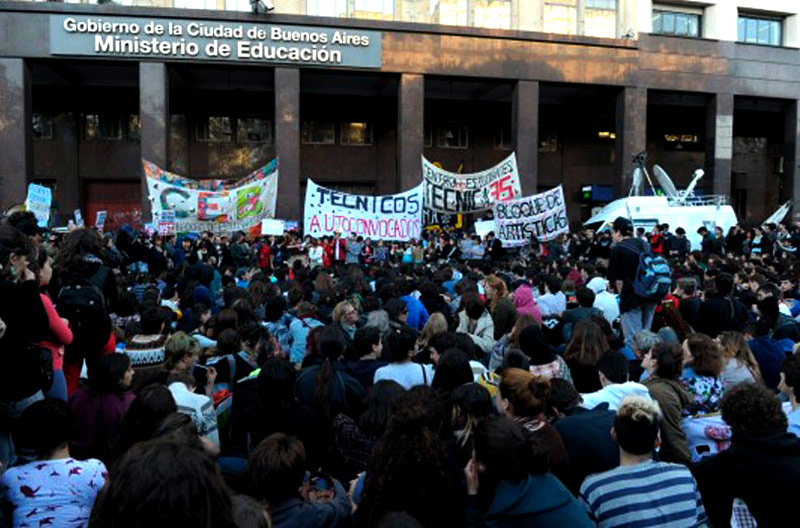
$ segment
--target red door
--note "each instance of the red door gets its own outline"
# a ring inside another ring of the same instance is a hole
[[[97,212],[103,210],[108,211],[104,227],[107,232],[129,223],[136,229],[140,229],[141,205],[141,184],[137,181],[108,181],[96,182],[83,180],[84,208],[82,212],[86,226],[95,224]]]

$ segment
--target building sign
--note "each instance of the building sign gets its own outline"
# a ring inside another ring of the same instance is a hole
[[[501,240],[504,246],[519,246],[529,243],[534,236],[541,242],[552,240],[561,234],[568,233],[569,227],[562,186],[560,185],[543,193],[494,204],[494,221],[497,238]]]
[[[422,226],[422,184],[401,194],[376,196],[349,194],[320,186],[308,179],[306,191],[304,222],[305,234],[315,237],[332,236],[336,231],[340,231],[346,236],[352,233],[374,240],[394,240],[407,241],[413,239],[420,239]]]
[[[367,68],[381,68],[381,33],[374,31],[222,21],[77,15],[50,15],[50,51],[52,55],[135,58],[236,61],[290,64],[301,66],[333,66]]]
[[[521,190],[519,174],[515,154],[513,153],[495,167],[476,173],[468,174],[453,173],[440,168],[422,157],[422,166],[425,200],[424,204],[427,209],[443,213],[471,213],[489,210],[497,203],[521,196]]]

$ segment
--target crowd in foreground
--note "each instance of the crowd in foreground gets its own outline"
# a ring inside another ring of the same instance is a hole
[[[637,232],[621,217],[604,233],[585,231],[510,251],[493,236],[433,232],[409,244],[386,244],[338,234],[329,238],[222,236],[204,233],[165,237],[144,234],[127,225],[109,234],[82,228],[58,235],[42,231],[31,213],[14,213],[0,223],[0,523],[13,527],[74,526],[108,527],[201,526],[217,527],[664,526],[786,526],[792,524],[794,492],[800,488],[800,300],[797,226],[770,226],[720,233],[700,228],[703,249],[693,251],[684,231],[660,224],[650,233]]]

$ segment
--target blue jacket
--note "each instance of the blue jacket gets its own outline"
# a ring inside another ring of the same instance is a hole
[[[588,516],[585,509],[578,501],[551,473],[530,476],[518,482],[501,481],[497,487],[493,501],[488,511],[481,517],[477,510],[476,497],[470,496],[467,503],[467,517],[469,526],[485,526],[495,528],[527,528],[559,526],[573,528],[589,528],[595,526]]]
[[[420,300],[408,295],[400,298],[407,304],[408,312],[406,323],[411,328],[416,331],[421,331],[424,327],[429,317],[427,310]]]
[[[759,336],[748,341],[748,344],[760,368],[764,384],[770,388],[776,390],[780,380],[780,372],[784,361],[787,355],[784,349],[778,341],[768,336]]]
[[[274,528],[335,528],[339,526],[349,526],[351,517],[351,504],[346,491],[338,481],[334,481],[335,496],[331,501],[319,502],[313,502],[305,501],[299,498],[293,498],[270,507],[270,514]]]
[[[323,323],[313,318],[308,318],[302,319],[294,317],[289,326],[289,334],[291,338],[290,359],[290,363],[302,363],[306,350],[306,342],[309,331],[313,328],[323,326]]]

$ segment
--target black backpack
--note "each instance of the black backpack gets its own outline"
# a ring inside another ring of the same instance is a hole
[[[83,357],[92,357],[98,354],[108,340],[111,330],[111,323],[103,293],[103,287],[109,271],[105,266],[101,266],[89,279],[83,278],[73,279],[59,290],[56,305],[57,313],[69,321],[73,336],[73,341],[69,348]]]

